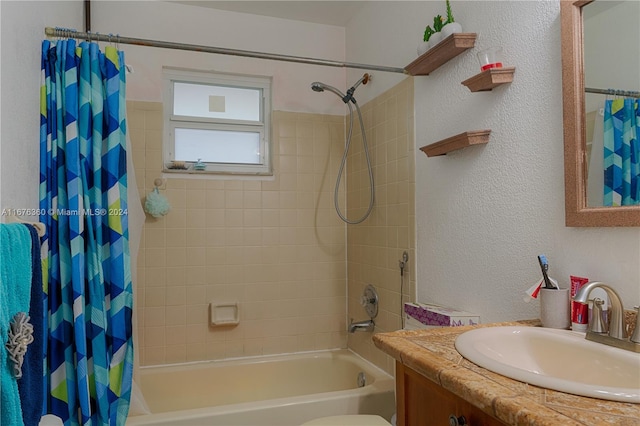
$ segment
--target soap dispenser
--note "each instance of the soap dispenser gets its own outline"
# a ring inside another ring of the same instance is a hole
[[[206,170],[206,165],[204,162],[203,163],[201,158],[198,158],[197,162],[193,165],[193,169],[196,170],[201,171]]]

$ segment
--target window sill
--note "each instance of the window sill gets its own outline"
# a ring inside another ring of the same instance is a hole
[[[268,181],[275,180],[275,176],[272,172],[268,173],[253,173],[255,174],[245,173],[223,172],[202,170],[184,169],[168,169],[164,168],[162,172],[164,178],[173,179],[192,179],[215,180],[261,180]]]

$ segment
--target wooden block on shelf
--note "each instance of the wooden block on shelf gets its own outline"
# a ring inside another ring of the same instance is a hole
[[[420,148],[428,157],[432,157],[436,156],[445,155],[449,152],[467,147],[469,146],[488,143],[491,130],[486,130],[468,131]]]
[[[454,33],[439,43],[405,67],[405,71],[411,75],[427,75],[454,57],[467,50],[474,47],[477,33]]]
[[[513,81],[513,76],[515,71],[515,67],[508,67],[504,68],[493,68],[480,73],[462,82],[462,84],[468,87],[471,92],[489,91],[500,85],[510,83]]]

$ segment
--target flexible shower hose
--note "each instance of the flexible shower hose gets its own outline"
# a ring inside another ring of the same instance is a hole
[[[353,100],[359,119],[363,141],[363,145],[367,164],[370,187],[370,199],[368,208],[362,217],[356,220],[350,220],[340,211],[339,202],[339,188],[344,170],[349,149],[351,144],[353,125],[353,109],[350,103],[348,103],[350,120],[348,133],[344,151],[341,162],[336,182],[334,193],[334,205],[337,213],[341,220],[348,224],[358,224],[363,222],[370,214],[373,208],[374,202],[374,181],[373,174],[368,147],[363,121],[360,109],[354,98]]]

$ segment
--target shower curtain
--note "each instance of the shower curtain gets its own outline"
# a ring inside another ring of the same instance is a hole
[[[604,125],[604,206],[617,206],[636,205],[640,204],[640,142],[638,138],[640,134],[640,103],[638,99],[625,98],[605,101]]]
[[[133,367],[132,315],[133,302],[127,213],[126,120],[124,54],[111,45],[102,52],[96,43],[61,40],[55,43],[45,40],[42,45],[42,60],[40,162],[40,220],[46,224],[47,232],[43,244],[45,307],[48,311],[47,338],[45,352],[45,411],[63,419],[65,425],[123,425],[128,414]]]

